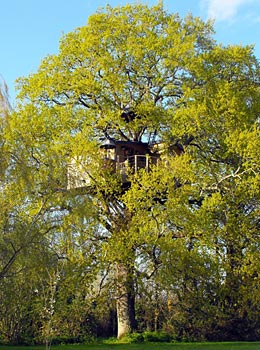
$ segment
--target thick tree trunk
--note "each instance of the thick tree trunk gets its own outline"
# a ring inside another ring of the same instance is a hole
[[[132,269],[127,266],[127,265],[122,263],[118,263],[117,266],[117,312],[118,332],[117,336],[119,340],[128,333],[132,333],[136,326],[135,313],[135,293],[133,276]]]

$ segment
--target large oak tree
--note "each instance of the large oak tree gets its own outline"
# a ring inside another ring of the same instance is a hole
[[[182,19],[176,14],[167,13],[160,4],[150,7],[140,4],[114,8],[108,7],[89,17],[87,24],[64,36],[61,40],[58,54],[45,57],[36,73],[20,80],[20,90],[18,108],[12,116],[6,130],[6,150],[16,156],[8,172],[8,176],[18,177],[20,185],[25,189],[24,200],[27,206],[33,202],[36,210],[41,207],[42,223],[46,229],[45,235],[53,235],[55,243],[59,242],[62,255],[81,254],[84,249],[88,252],[89,268],[100,279],[103,271],[113,279],[117,304],[118,338],[137,328],[135,317],[135,301],[138,284],[157,275],[163,289],[178,296],[178,303],[191,296],[191,290],[202,285],[200,271],[206,274],[207,266],[218,266],[218,284],[223,287],[222,301],[234,315],[242,304],[240,282],[250,276],[256,273],[258,262],[253,254],[260,249],[257,241],[259,226],[259,159],[257,153],[259,142],[259,67],[251,47],[217,45],[214,39],[212,24],[191,16]],[[121,176],[104,167],[100,147],[103,138],[111,140],[162,146],[160,165],[151,166],[149,173],[143,170],[128,173],[129,185],[123,188]],[[67,190],[67,168],[73,158],[84,164],[84,171],[92,178],[91,185],[80,188]],[[190,272],[195,260],[203,266],[196,277]],[[24,207],[30,217],[35,212]]]

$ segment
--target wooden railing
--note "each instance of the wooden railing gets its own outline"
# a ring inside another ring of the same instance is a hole
[[[127,182],[127,174],[129,174],[129,172],[136,172],[141,169],[145,169],[146,172],[150,171],[152,165],[154,165],[158,163],[158,157],[148,155],[140,155],[128,156],[126,160],[122,162],[116,161],[116,170],[121,174],[123,178],[123,182]]]
[[[128,156],[125,161],[119,161],[119,156],[117,160],[104,159],[103,167],[106,167],[111,173],[118,172],[122,177],[122,182],[125,183],[129,182],[129,173],[134,173],[141,169],[145,169],[146,172],[150,171],[152,165],[157,165],[159,158],[155,156],[151,156],[147,154],[148,155],[138,155]],[[92,181],[90,176],[87,170],[89,165],[85,163],[80,159],[72,159],[70,164],[68,164],[67,175],[68,182],[67,183],[67,188],[70,189],[83,187],[87,187],[92,185]]]

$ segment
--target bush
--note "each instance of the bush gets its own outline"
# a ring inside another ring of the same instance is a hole
[[[124,337],[123,337],[122,341],[125,342],[132,344],[139,344],[144,342],[144,336],[140,333],[131,333],[129,334],[128,334]]]
[[[96,340],[94,337],[88,336],[79,336],[75,337],[63,336],[59,336],[57,337],[53,337],[51,340],[51,344],[53,345],[70,344],[75,344],[90,343],[95,341]]]
[[[150,342],[170,342],[174,339],[173,338],[169,333],[165,332],[145,332],[143,333],[144,339],[145,341]]]
[[[116,344],[120,343],[139,344],[145,342],[172,342],[174,339],[174,337],[168,333],[163,331],[161,332],[154,332],[134,333],[130,333],[125,336],[121,339],[119,340],[113,337],[113,338],[106,339],[105,342],[107,344]]]

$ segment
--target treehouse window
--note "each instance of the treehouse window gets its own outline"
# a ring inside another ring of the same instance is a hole
[[[116,160],[116,146],[115,142],[111,139],[105,139],[105,140],[100,147],[103,152],[104,158],[110,159],[112,160]]]

